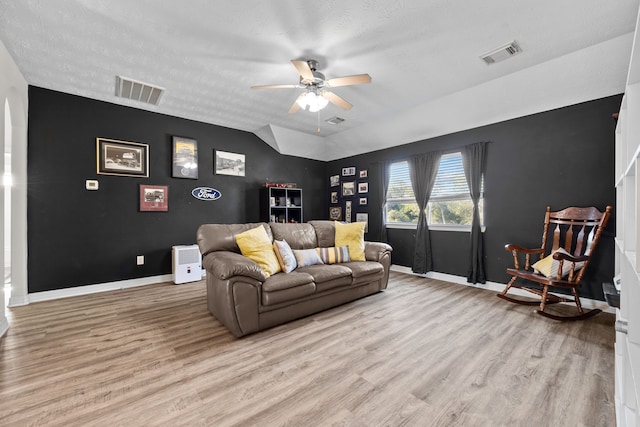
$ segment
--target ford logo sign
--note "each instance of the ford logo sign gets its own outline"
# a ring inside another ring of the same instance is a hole
[[[207,201],[216,200],[221,197],[221,193],[217,190],[213,188],[209,187],[198,187],[193,189],[191,193],[194,198]]]

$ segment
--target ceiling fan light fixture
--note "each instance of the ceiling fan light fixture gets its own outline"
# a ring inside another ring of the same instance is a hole
[[[313,91],[308,91],[303,97],[298,98],[297,102],[299,106],[303,109],[307,109],[311,112],[317,112],[321,110],[327,106],[329,101],[325,98],[318,94]]]

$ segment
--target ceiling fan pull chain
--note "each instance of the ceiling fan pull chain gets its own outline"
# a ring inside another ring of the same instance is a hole
[[[317,133],[320,134],[320,124],[319,126],[320,118],[320,112],[318,109],[317,114]]]

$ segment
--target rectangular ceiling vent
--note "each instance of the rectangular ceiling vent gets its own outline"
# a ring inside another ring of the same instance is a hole
[[[330,124],[335,125],[339,124],[345,121],[345,119],[336,116],[326,120],[326,122]]]
[[[116,90],[115,92],[116,96],[134,100],[154,105],[158,105],[161,97],[165,89],[157,86],[120,76],[116,76]]]
[[[518,44],[514,41],[511,42],[492,51],[479,57],[489,65],[504,60],[513,56],[521,52],[522,51]]]

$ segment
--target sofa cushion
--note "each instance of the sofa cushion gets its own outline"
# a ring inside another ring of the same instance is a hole
[[[335,247],[335,228],[334,221],[326,220],[317,220],[307,222],[312,225],[315,230],[317,238],[317,247]]]
[[[263,270],[266,278],[280,271],[280,265],[274,252],[271,240],[263,226],[259,226],[255,228],[236,235],[236,242],[243,256],[247,257],[257,263]]]
[[[289,245],[293,249],[311,249],[318,246],[315,230],[312,225],[305,223],[298,224],[296,223],[271,223],[270,226],[275,240],[286,240]]]
[[[350,262],[342,264],[341,265],[350,269],[352,273],[352,284],[356,285],[369,282],[373,280],[376,280],[384,276],[384,268],[381,263],[370,261],[366,261],[364,262]]]
[[[275,274],[265,280],[262,286],[262,290],[265,292],[274,292],[295,287],[306,284],[313,283],[313,277],[307,273],[297,271],[287,274]]]
[[[264,223],[250,223],[248,224],[204,224],[199,227],[197,231],[197,241],[200,251],[204,257],[209,253],[216,251],[228,251],[241,253],[234,237],[238,234],[248,230],[253,229],[260,225],[264,227],[270,240],[272,237],[271,230],[268,224]]]
[[[313,266],[311,265],[323,264],[322,260],[315,249],[305,249],[303,250],[293,250],[297,263],[298,267]]]
[[[360,222],[345,224],[335,221],[335,246],[349,246],[349,256],[352,261],[366,261],[364,250],[365,248],[364,239],[364,228],[367,223]]]
[[[266,306],[278,304],[283,302],[295,300],[315,293],[316,289],[312,276],[305,273],[295,271],[288,274],[276,274],[270,277],[263,283],[262,290],[262,303]]]
[[[296,258],[291,248],[286,240],[274,240],[273,247],[277,258],[280,265],[281,269],[284,273],[288,273],[294,270],[297,266]]]
[[[324,264],[322,265],[316,265],[300,268],[296,271],[306,273],[312,276],[316,285],[316,292],[321,292],[330,289],[343,286],[350,286],[352,283],[351,269],[343,265],[336,264],[328,265]]]
[[[331,264],[349,262],[350,260],[347,246],[341,246],[343,247],[315,248],[322,260],[326,264]]]

